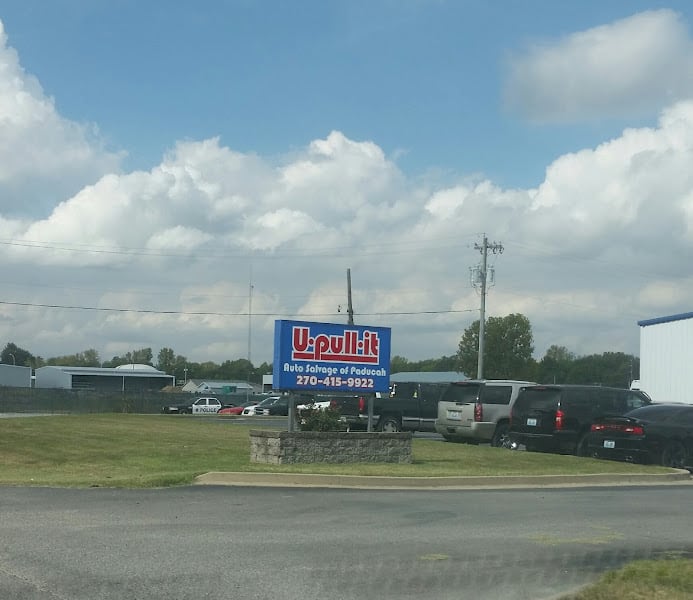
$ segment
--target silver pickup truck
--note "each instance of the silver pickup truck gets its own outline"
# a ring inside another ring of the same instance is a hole
[[[447,440],[472,443],[489,442],[494,446],[501,447],[507,438],[509,426],[510,410],[521,388],[534,384],[528,381],[506,380],[468,380],[463,382],[451,383],[443,393],[438,404],[438,413],[434,429]]]

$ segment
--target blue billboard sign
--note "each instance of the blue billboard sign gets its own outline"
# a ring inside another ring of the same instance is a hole
[[[299,321],[277,320],[275,326],[273,373],[273,389],[280,390],[386,392],[389,388],[391,333],[390,328]]]

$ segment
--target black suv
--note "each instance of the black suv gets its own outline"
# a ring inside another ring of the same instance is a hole
[[[585,457],[588,453],[587,440],[591,425],[598,417],[609,416],[620,416],[634,409],[651,403],[650,398],[643,391],[596,386],[560,385],[539,385],[522,388],[512,408],[509,435],[511,440],[524,445],[528,451],[538,451],[570,453]]]

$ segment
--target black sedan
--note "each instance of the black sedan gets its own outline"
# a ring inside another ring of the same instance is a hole
[[[289,399],[289,395],[283,395],[264,405],[261,405],[256,408],[255,413],[257,415],[288,416]]]
[[[620,417],[609,417],[600,419],[591,425],[591,431],[588,437],[589,455],[595,457],[680,468],[689,467],[693,464],[693,405],[673,404],[651,404],[631,411]]]

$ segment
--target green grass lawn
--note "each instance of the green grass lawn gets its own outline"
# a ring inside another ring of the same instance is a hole
[[[413,439],[414,464],[408,465],[374,464],[334,465],[325,464],[281,465],[250,464],[248,431],[259,426],[238,425],[221,418],[216,421],[191,417],[159,415],[99,414],[0,419],[0,485],[95,486],[122,487],[155,487],[190,483],[196,475],[211,471],[233,471],[407,476],[523,475],[663,472],[667,469],[565,456],[531,453],[421,439]]]
[[[562,600],[690,600],[693,596],[693,560],[687,559],[678,559],[674,560],[660,560],[638,561],[629,564],[617,571],[610,572],[603,575],[597,583],[588,587],[576,594],[567,596]]]

